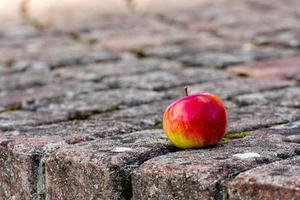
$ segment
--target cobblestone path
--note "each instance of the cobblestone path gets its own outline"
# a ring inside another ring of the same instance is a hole
[[[222,199],[300,200],[300,22],[300,0],[218,0],[186,11],[161,14],[106,16],[90,23],[74,25],[72,29],[64,31],[51,27],[42,30],[27,23],[0,26],[0,199],[15,200],[44,199],[54,200],[127,199],[145,200]],[[182,96],[184,85],[189,85],[190,92],[210,92],[221,96],[227,105],[229,122],[227,134],[222,142],[211,148],[179,151],[169,143],[162,131],[162,113],[169,103]]]

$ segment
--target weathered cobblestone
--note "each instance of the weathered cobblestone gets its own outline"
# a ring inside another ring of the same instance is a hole
[[[37,87],[45,85],[53,80],[53,77],[48,75],[36,74],[35,74],[18,73],[9,75],[5,76],[1,76],[0,74],[0,91],[7,90],[18,89],[22,90],[23,89]]]
[[[259,33],[275,31],[297,26],[298,20],[297,14],[299,10],[297,6],[299,2],[293,1],[289,1],[289,5],[286,5],[286,2],[281,1],[263,2],[256,0],[254,1],[242,1],[244,2],[228,1],[210,2],[201,6],[201,12],[199,12],[199,7],[189,11],[189,14],[183,13],[176,13],[166,14],[167,21],[187,27],[191,29],[201,29],[201,24],[210,25],[208,26],[213,27],[212,32],[215,32],[223,37],[234,39],[249,39],[258,34]],[[248,18],[252,15],[251,19]],[[278,23],[279,20],[282,23]]]
[[[257,44],[258,45],[267,45],[278,46],[294,48],[299,48],[300,46],[300,34],[299,30],[295,29],[286,29],[288,30],[274,31],[276,32],[263,33],[258,35],[253,38],[253,43]]]
[[[90,115],[94,113],[100,113],[109,112],[120,108],[126,106],[132,106],[140,104],[147,103],[163,99],[165,97],[162,93],[151,91],[147,91],[131,89],[123,90],[115,89],[117,90],[101,91],[69,96],[51,101],[46,100],[37,102],[38,104],[31,106],[40,112],[51,112],[54,116],[59,117],[63,117],[66,119],[78,119],[85,118]]]
[[[98,138],[104,138],[109,136],[118,135],[134,131],[136,127],[130,124],[111,120],[109,121],[80,121],[66,122],[49,125],[45,125],[36,127],[30,126],[23,126],[16,130],[1,132],[0,143],[0,147],[1,157],[0,161],[1,165],[1,171],[0,176],[1,186],[0,193],[2,198],[9,199],[13,196],[19,199],[37,199],[42,198],[45,194],[44,187],[45,181],[44,162],[48,155],[60,148],[69,144],[73,144]]]
[[[300,129],[300,121],[292,121],[294,122],[285,123],[280,125],[276,125],[266,129],[256,131],[255,130],[253,134],[258,135],[262,135],[277,134],[278,139],[280,139],[285,142],[296,143],[300,144],[300,137],[299,133]]]
[[[229,199],[255,199],[270,200],[275,198],[282,199],[286,199],[295,200],[300,198],[300,181],[300,156],[294,158],[281,161],[270,164],[250,170],[239,175],[229,184]]]
[[[166,45],[154,47],[146,47],[140,50],[141,51],[146,55],[144,56],[155,57],[167,58],[170,59],[175,60],[184,56],[191,55],[199,54],[209,52],[220,52],[225,49],[228,51],[232,51],[243,48],[241,42],[237,41],[229,41],[209,33],[200,33],[202,34],[198,34],[198,36],[197,40],[185,42],[179,45],[173,44]]]
[[[111,119],[109,120],[89,120],[87,121],[83,120],[79,120],[42,125],[37,126],[36,124],[31,125],[27,124],[23,126],[16,127],[13,129],[0,133],[8,140],[13,140],[21,138],[25,139],[29,138],[33,139],[43,137],[51,137],[63,140],[64,141],[69,144],[76,143],[83,141],[92,140],[96,138],[103,138],[114,135],[127,133],[132,131],[139,130],[138,126],[129,123],[123,122],[116,120]]]
[[[272,79],[267,80],[265,79],[240,78],[239,78],[235,77],[231,79],[221,80],[199,84],[188,85],[189,94],[204,92],[208,92],[213,93],[219,96],[223,99],[230,99],[238,95],[256,92],[268,90],[285,87],[294,85],[295,81],[286,80]],[[175,98],[182,96],[182,87],[168,90],[167,94]]]
[[[186,30],[172,26],[159,20],[155,16],[153,17],[148,15],[147,17],[140,16],[140,18],[132,16],[126,18],[128,19],[119,19],[119,23],[111,24],[116,26],[111,29],[104,28],[92,30],[91,32],[82,34],[82,38],[95,41],[93,45],[99,47],[107,49],[114,52],[134,51],[138,51],[147,48],[158,47],[166,45],[171,45],[181,43],[185,43],[192,42],[196,40],[200,37],[198,33],[191,31]],[[120,24],[121,21],[128,23],[129,24]],[[131,37],[134,35],[136,37]]]
[[[36,87],[32,87],[21,89],[23,88],[12,89],[0,91],[0,105],[8,110],[15,109],[25,109],[30,110],[36,104],[40,101],[50,100],[53,99],[57,99],[74,94],[77,94],[108,89],[108,87],[102,84],[96,84],[89,82],[80,83],[72,81],[68,82],[51,83],[44,85],[37,85]],[[73,89],[76,88],[76,91]]]
[[[100,115],[95,115],[90,118],[92,119],[99,120],[103,120],[107,121],[114,120],[118,121],[132,124],[142,129],[155,128],[161,128],[162,124],[162,119],[163,113],[166,108],[171,102],[171,100],[165,100],[161,101],[158,101],[153,103],[140,105],[127,108],[112,113],[108,113]]]
[[[147,131],[137,132],[127,135],[114,137],[76,145],[72,147],[68,147],[61,149],[51,156],[46,162],[46,181],[48,199],[72,199],[76,198],[85,199],[109,199],[113,198],[122,199],[127,199],[131,197],[131,185],[130,181],[132,172],[140,164],[144,161],[150,158],[172,150],[173,148],[166,139],[161,130],[151,130]],[[77,176],[79,173],[81,176]]]
[[[266,59],[274,57],[280,57],[288,55],[293,54],[293,52],[288,50],[284,50],[269,48],[265,48],[261,49],[253,48],[255,49],[245,50],[241,49],[229,52],[206,52],[193,54],[189,54],[181,56],[178,60],[184,64],[189,66],[202,67],[209,67],[224,68],[231,65],[242,64],[240,63],[251,62],[257,60]]]
[[[286,143],[277,140],[276,136],[269,136],[267,137],[248,137],[244,139],[230,141],[225,143],[221,143],[214,147],[208,149],[184,151],[168,154],[151,159],[143,163],[139,169],[134,173],[133,180],[133,195],[134,199],[141,199],[145,198],[150,199],[210,199],[216,198],[218,199],[226,198],[226,183],[237,174],[244,171],[258,166],[264,164],[280,160],[283,154],[287,157],[291,157],[299,154],[299,145],[295,144]]]
[[[0,167],[1,171],[0,175],[1,187],[0,192],[1,198],[6,199],[16,198],[17,199],[38,199],[39,170],[40,161],[41,153],[45,144],[52,144],[54,149],[62,145],[62,143],[57,143],[57,140],[50,138],[44,137],[42,138],[37,138],[33,140],[12,140],[0,139],[1,148],[0,149],[1,158],[0,161]]]
[[[262,128],[272,126],[283,123],[288,123],[286,122],[294,121],[300,118],[300,111],[296,109],[282,107],[272,106],[263,106],[251,105],[253,106],[248,106],[240,108],[234,108],[228,111],[228,124],[227,131],[231,133],[232,132],[238,132],[245,131]]]
[[[205,69],[199,69],[189,68],[187,69],[182,69],[159,71],[151,72],[141,75],[134,75],[118,77],[118,78],[114,77],[102,80],[102,81],[110,86],[130,88],[147,89],[154,90],[160,90],[167,89],[172,87],[186,85],[194,83],[204,82],[211,81],[228,78],[230,75],[221,71]]]
[[[115,63],[103,64],[93,65],[84,67],[70,68],[59,69],[54,72],[55,76],[65,79],[72,79],[88,81],[97,81],[101,80],[106,77],[113,76],[117,76],[129,74],[136,74],[149,72],[149,71],[170,69],[174,68],[175,69],[180,67],[180,64],[176,62],[162,60],[160,59],[151,59],[139,60],[131,59],[133,60],[128,60],[120,62]]]
[[[18,111],[12,111],[4,112],[0,113],[0,130],[8,130],[16,128],[21,126],[28,125],[36,125],[50,123],[58,122],[63,120],[63,118],[53,117],[50,113],[44,112],[39,112],[39,113],[28,111],[22,111],[16,110]]]
[[[4,49],[0,48],[0,62],[9,64],[17,70],[19,62],[26,63],[24,69],[30,68],[30,65],[38,62],[42,63],[50,68],[55,68],[67,66],[80,65],[96,62],[115,61],[120,59],[122,55],[114,53],[98,48],[94,48],[76,41],[65,36],[61,35],[62,36],[56,38],[52,36],[48,37],[41,37],[30,39],[25,42],[23,40],[19,40],[19,44],[15,42],[11,42],[3,46]],[[19,45],[23,45],[23,49],[20,49]]]
[[[250,65],[242,66],[237,66],[227,69],[231,72],[241,75],[254,77],[263,78],[267,77],[268,78],[272,77],[283,78],[287,78],[291,79],[292,78],[300,73],[300,67],[299,69],[300,61],[300,56],[295,56],[297,57],[291,57],[283,59],[275,59],[264,61],[258,62]]]
[[[287,87],[289,88],[285,88],[271,91],[264,91],[266,92],[247,94],[238,96],[233,99],[237,104],[242,105],[269,105],[290,107],[299,108],[300,106],[300,87]]]
[[[100,45],[107,49],[111,51],[134,51],[142,49],[148,47],[154,47],[166,45],[170,44],[174,44],[186,42],[193,41],[198,38],[198,35],[192,32],[184,31],[179,30],[181,29],[173,29],[170,31],[165,31],[151,32],[145,33],[145,29],[141,32],[126,32],[119,35],[107,37],[100,40]],[[132,37],[133,34],[136,37]]]

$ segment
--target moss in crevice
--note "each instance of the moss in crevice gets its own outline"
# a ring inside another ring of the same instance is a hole
[[[271,127],[285,124],[290,123],[288,122],[290,121],[286,120],[282,122],[278,122],[266,125],[260,128],[260,129],[271,128]]]
[[[6,113],[7,112],[11,112],[20,111],[22,107],[21,108],[21,104],[13,104],[15,105],[10,105],[6,107],[5,108]]]
[[[73,32],[67,32],[66,35],[70,37],[69,38],[78,43],[80,43],[84,45],[92,45],[96,43],[97,41],[97,39],[86,39],[82,38],[82,37],[79,33]]]
[[[240,139],[245,138],[245,137],[250,135],[250,132],[246,131],[242,132],[236,133],[231,133],[224,136],[223,141],[227,141],[236,139]]]
[[[163,124],[160,122],[157,123],[150,128],[152,129],[162,129],[163,128]]]
[[[91,112],[72,112],[74,113],[70,113],[67,118],[69,119],[67,120],[86,120],[90,118],[92,114]]]
[[[249,76],[250,75],[244,72],[238,72],[235,74],[239,77],[244,78],[248,78]]]
[[[109,113],[114,112],[120,110],[118,107],[114,107],[114,108],[107,109],[103,111],[91,111],[83,112],[77,111],[79,112],[74,112],[70,113],[67,117],[68,120],[86,120],[90,118],[91,116],[96,115]]]
[[[136,57],[140,59],[144,59],[148,57],[148,56],[143,49],[136,49],[132,51],[135,55]]]

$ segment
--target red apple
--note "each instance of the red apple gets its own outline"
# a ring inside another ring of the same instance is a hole
[[[163,128],[167,136],[173,144],[179,148],[185,149],[190,148],[198,148],[207,146],[215,144],[222,139],[225,133],[226,129],[227,120],[226,111],[224,105],[222,101],[219,97],[212,94],[206,93],[200,93],[192,95],[183,97],[175,101],[169,105],[166,109],[164,113],[163,120]]]

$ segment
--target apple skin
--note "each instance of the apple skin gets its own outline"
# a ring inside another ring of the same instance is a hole
[[[166,109],[164,113],[163,120],[163,127],[164,131],[171,142],[177,147],[182,149],[195,148],[199,148],[215,144],[222,139],[224,135],[226,130],[227,120],[226,110],[222,101],[219,97],[209,93],[199,93],[197,94],[183,97],[175,101],[169,105]]]

